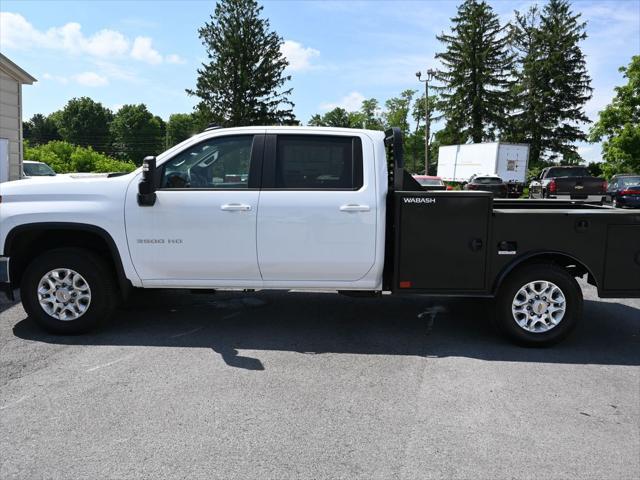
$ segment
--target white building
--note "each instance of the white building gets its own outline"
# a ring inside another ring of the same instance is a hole
[[[32,85],[36,79],[5,56],[0,52],[0,182],[20,178],[22,170],[23,153],[22,136],[22,84]]]

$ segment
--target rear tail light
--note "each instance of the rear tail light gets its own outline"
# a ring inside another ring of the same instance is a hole
[[[477,186],[474,184],[468,184],[467,187],[469,190],[473,190],[477,189]]]
[[[606,180],[602,182],[602,193],[606,193],[606,192],[608,188],[608,184]]]
[[[622,195],[640,195],[640,189],[626,189],[622,191],[619,193]]]
[[[446,185],[446,190],[449,191],[453,190],[453,187],[449,185],[447,187]]]
[[[551,180],[548,185],[549,194],[550,193],[555,193],[557,189],[557,186],[555,180]]]

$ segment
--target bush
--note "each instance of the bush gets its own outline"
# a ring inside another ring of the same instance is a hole
[[[81,147],[62,141],[51,141],[50,143],[32,147],[26,141],[24,147],[24,156],[25,160],[39,161],[47,164],[57,173],[84,172],[97,172],[101,173],[118,172],[132,172],[136,167],[132,162],[117,160],[95,151],[90,147]]]

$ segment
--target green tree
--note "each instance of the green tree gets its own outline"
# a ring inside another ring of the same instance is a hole
[[[540,13],[535,6],[524,14],[517,12],[513,32],[513,44],[517,54],[517,68],[514,98],[518,108],[512,116],[508,136],[509,140],[530,144],[530,163],[534,164],[545,159],[553,160],[559,157],[576,158],[577,152],[575,141],[586,141],[586,135],[579,126],[590,121],[584,111],[584,104],[591,98],[592,92],[584,55],[579,43],[586,38],[585,23],[580,21],[580,14],[574,14],[567,0],[550,0]]]
[[[453,25],[451,34],[443,33],[436,38],[445,45],[445,51],[436,54],[443,67],[435,76],[443,85],[434,87],[440,94],[444,117],[452,124],[460,125],[462,133],[477,142],[495,138],[495,133],[505,127],[507,114],[510,107],[511,75],[513,56],[509,48],[508,26],[501,26],[497,15],[485,1],[467,0],[459,6],[456,17],[452,18]]]
[[[598,121],[594,124],[590,132],[590,140],[595,142],[602,141],[602,154],[605,162],[602,166],[604,173],[608,176],[618,173],[640,173],[640,55],[635,55],[627,67],[621,67],[620,70],[628,81],[623,85],[615,88],[616,93],[611,103],[600,112]]]
[[[153,115],[143,103],[136,105],[125,105],[119,109],[111,124],[111,132],[114,143],[114,150],[119,158],[132,161],[137,165],[141,165],[143,158],[148,155],[155,155],[163,151],[165,142],[164,135],[164,122],[158,117]]]
[[[386,128],[393,127],[399,127],[404,135],[407,136],[410,130],[409,120],[413,98],[417,91],[410,89],[402,91],[399,97],[392,97],[385,102],[385,110],[382,116]]]
[[[380,108],[378,100],[373,98],[363,100],[360,112],[362,119],[364,128],[372,130],[383,130],[384,128],[383,121],[380,115]]]
[[[307,125],[314,126],[330,126],[335,127],[380,130],[384,129],[383,120],[380,115],[379,103],[375,98],[363,100],[360,110],[351,112],[347,111],[341,107],[337,107],[322,115],[318,114],[314,114],[309,121]]]
[[[53,140],[58,140],[61,138],[56,124],[52,117],[41,114],[34,114],[29,121],[23,123],[23,138],[28,141],[32,145],[38,145],[46,143]]]
[[[292,89],[282,89],[291,77],[283,73],[288,64],[280,49],[283,39],[270,29],[269,21],[261,17],[262,7],[254,0],[220,0],[215,7],[214,13],[199,31],[199,36],[206,49],[209,62],[202,65],[198,72],[196,88],[187,92],[200,98],[197,110],[209,116],[209,120],[223,126],[286,124],[294,123],[293,104],[289,99]]]
[[[308,123],[311,126],[337,127],[344,128],[362,128],[362,119],[359,112],[348,112],[344,109],[340,107],[336,107],[322,115],[314,114]]]
[[[189,138],[202,130],[194,114],[189,114],[179,113],[170,115],[169,119],[166,126],[166,131],[167,147],[173,146]]]
[[[113,113],[101,104],[87,97],[72,98],[61,111],[52,115],[57,125],[61,138],[70,143],[81,146],[90,146],[95,150],[101,152],[111,152],[110,122],[113,118]]]

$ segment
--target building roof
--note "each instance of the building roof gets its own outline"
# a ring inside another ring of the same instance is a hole
[[[22,84],[27,84],[31,85],[38,80],[8,58],[4,54],[0,53],[0,69]]]

